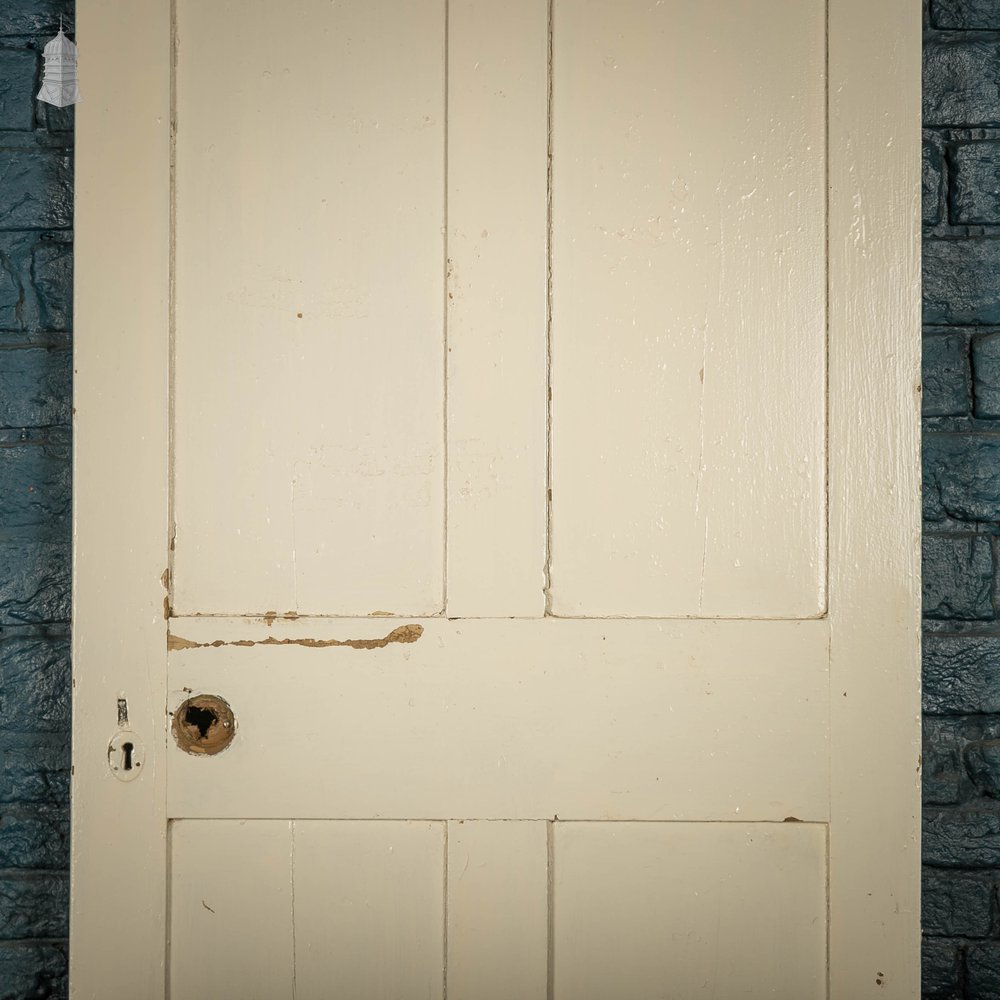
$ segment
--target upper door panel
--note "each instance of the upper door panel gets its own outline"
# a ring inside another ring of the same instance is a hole
[[[552,611],[570,616],[812,617],[825,609],[826,235],[825,1],[555,0],[552,73]]]
[[[440,0],[332,4],[324,0],[301,0],[277,12],[270,4],[211,4],[180,0],[177,10],[175,252],[174,612],[365,614],[377,611],[432,615],[443,608],[445,11]]]

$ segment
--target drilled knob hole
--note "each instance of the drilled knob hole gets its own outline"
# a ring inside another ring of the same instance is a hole
[[[232,741],[236,727],[233,712],[225,700],[215,695],[197,695],[185,701],[174,711],[172,729],[175,740],[180,748],[186,752],[197,755],[214,755],[227,748]]]
[[[187,727],[192,727],[198,730],[199,735],[202,740],[206,738],[210,728],[218,722],[218,716],[213,710],[195,706],[191,706],[186,710],[184,722]]]

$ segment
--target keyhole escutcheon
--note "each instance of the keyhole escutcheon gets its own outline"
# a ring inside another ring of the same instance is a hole
[[[108,760],[109,768],[113,776],[122,781],[132,781],[141,775],[145,757],[143,744],[138,736],[134,731],[127,729],[122,729],[110,740],[108,748]]]

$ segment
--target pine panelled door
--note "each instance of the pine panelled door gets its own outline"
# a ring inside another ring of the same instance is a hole
[[[74,798],[71,987],[74,997],[409,1000],[912,999],[918,992],[918,255],[920,6],[906,0],[550,0],[292,0],[284,5],[194,0],[80,0],[78,37],[86,96],[78,115]]]

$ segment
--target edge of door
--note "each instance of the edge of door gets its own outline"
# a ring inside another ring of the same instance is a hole
[[[165,0],[81,0],[77,9],[85,100],[78,107],[75,185],[75,331],[72,842],[71,855],[70,993],[75,998],[107,997],[113,987],[122,995],[157,1000],[165,993],[167,872],[164,752],[166,748],[165,686],[166,614],[164,581],[168,496],[168,408],[170,265],[171,4]],[[116,780],[109,767],[108,743],[120,729],[119,710],[144,747],[143,774],[129,782]]]
[[[918,997],[920,974],[920,510],[919,430],[920,426],[920,134],[922,10],[917,0],[888,0],[874,7],[859,0],[831,0],[828,7],[829,337],[831,720],[831,816],[829,850],[829,1000]]]

